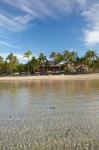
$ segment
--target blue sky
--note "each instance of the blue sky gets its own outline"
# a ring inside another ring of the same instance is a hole
[[[32,50],[33,54],[33,55],[38,56],[39,52],[44,52],[47,56],[51,53],[50,52],[54,50],[60,52],[64,51],[66,49],[71,50],[75,50],[77,51],[79,55],[83,55],[86,51],[87,50],[91,48],[97,50],[95,51],[99,52],[99,0],[35,0],[0,0],[0,55],[4,56],[5,58],[8,53],[12,52],[17,55],[19,59],[23,59],[23,53],[28,49]]]

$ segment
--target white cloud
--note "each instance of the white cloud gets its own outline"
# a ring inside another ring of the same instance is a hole
[[[18,57],[17,58],[19,59],[19,62],[23,63],[27,61],[26,58],[23,57],[23,54],[16,53],[12,54]],[[0,53],[0,57],[1,55],[5,60],[6,58],[9,54],[10,53]]]
[[[23,54],[14,53],[14,55],[18,57],[19,61],[24,63],[26,60],[23,56]],[[6,58],[9,54],[10,53],[0,53],[0,57],[1,55],[5,60]]]
[[[94,44],[99,44],[99,30],[91,30],[93,31],[89,30],[87,31],[85,31],[85,39],[86,45],[91,46],[96,45]]]
[[[4,41],[0,41],[0,45],[2,45],[13,48],[18,48],[18,47],[14,45]]]
[[[85,5],[85,4],[87,0],[35,0],[37,1],[33,0],[2,0],[0,1],[4,4],[3,5],[7,4],[9,6],[7,7],[12,7],[14,11],[16,9],[18,13],[19,14],[15,14],[17,15],[11,13],[10,11],[6,10],[5,9],[5,13],[1,11],[0,18],[0,24],[1,26],[13,31],[21,31],[27,28],[28,24],[30,24],[30,22],[36,19],[40,19],[48,17],[55,19],[56,19],[61,15],[67,14],[73,11],[76,7],[77,5],[77,9]]]
[[[80,15],[81,14],[87,22],[87,27],[85,23],[84,36],[84,40],[87,45],[93,45],[99,43],[99,2],[96,0],[1,0],[2,4],[5,5],[5,4],[16,12],[17,9],[17,13],[11,13],[10,11],[6,10],[0,11],[0,26],[1,26],[8,29],[12,31],[21,31],[25,29],[32,24],[30,23],[34,21],[37,19],[44,19],[49,17],[55,19],[59,18],[61,15],[65,15],[74,12],[76,9]]]
[[[26,63],[27,61],[27,60],[24,56],[24,52],[23,54],[21,53],[22,54],[18,53],[13,53],[13,55],[17,56],[18,59],[20,63]],[[4,53],[0,52],[0,56],[2,56],[5,60],[6,58],[11,52],[7,53]],[[33,57],[34,55],[37,59],[38,55],[38,54],[33,53]],[[32,59],[32,56],[31,57]]]
[[[5,28],[12,31],[21,31],[27,27],[27,23],[31,20],[31,17],[27,15],[15,17],[11,17],[4,15],[0,14],[0,26],[4,27]]]
[[[55,13],[56,10],[56,12],[60,12],[60,13],[64,11],[65,11],[65,12],[70,10],[74,2],[74,0],[60,0],[62,1],[58,0],[53,0],[55,1],[51,0],[50,1],[48,0],[36,0],[38,1],[32,0],[13,0],[15,1],[9,0],[1,0],[4,2],[24,12],[33,16],[34,18],[45,16],[45,15],[50,16],[52,17]]]
[[[84,32],[85,36],[84,38],[86,45],[90,46],[91,45],[99,44],[99,3],[94,3],[96,4],[90,5],[92,6],[83,11],[82,16],[84,16],[86,19],[87,23],[88,23],[86,28]]]
[[[88,0],[77,0],[78,3],[82,6],[86,5],[87,1]]]

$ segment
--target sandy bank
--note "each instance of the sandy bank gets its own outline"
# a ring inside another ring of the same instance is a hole
[[[99,80],[99,73],[95,74],[84,74],[80,75],[82,74],[78,75],[55,75],[51,76],[53,75],[47,76],[33,76],[19,77],[0,77],[0,81],[18,81],[33,80]]]

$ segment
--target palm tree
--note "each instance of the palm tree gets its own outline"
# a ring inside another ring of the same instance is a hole
[[[27,50],[24,54],[24,59],[25,57],[28,61],[28,75],[29,73],[29,61],[32,54],[33,53],[29,50]]]
[[[57,53],[54,51],[52,51],[49,57],[49,59],[50,57],[53,62],[54,64],[54,73],[55,71],[55,66],[57,58]]]
[[[59,64],[59,73],[61,70],[61,64],[60,64],[63,60],[64,56],[63,58],[63,54],[59,53],[56,53],[55,60],[56,60],[56,64]]]
[[[65,50],[64,53],[64,60],[67,64],[66,69],[70,71],[70,70],[73,71],[75,70],[75,65],[77,62],[77,57],[78,59],[77,52],[73,51],[71,51]]]
[[[44,71],[44,67],[46,63],[47,60],[46,56],[42,53],[41,52],[38,59],[39,59],[40,66],[43,66],[43,73]]]
[[[8,72],[9,70],[12,75],[13,72],[14,71],[17,69],[18,62],[19,62],[17,57],[12,54],[14,53],[10,53],[7,57],[6,59],[8,66],[7,64],[8,68]]]
[[[65,50],[64,53],[64,59],[67,63],[71,63],[71,64],[75,62],[77,58],[77,52],[73,51],[69,52],[71,51]]]
[[[54,51],[52,51],[49,57],[56,63],[57,55],[58,54]]]
[[[4,60],[3,62],[3,57],[0,56],[0,74],[2,75],[3,68]]]
[[[26,69],[26,64],[21,63],[19,64],[18,65],[18,71],[21,75],[23,71],[24,73]]]
[[[87,51],[85,55],[85,56],[88,60],[92,61],[97,59],[97,55],[96,51],[90,49],[90,50]]]
[[[90,49],[90,50],[87,51],[84,57],[87,63],[89,68],[90,68],[94,60],[95,61],[96,60],[98,56],[97,55],[96,51]]]
[[[59,53],[56,53],[55,57],[56,63],[57,64],[61,62],[62,62],[64,57],[63,58],[63,54]]]
[[[36,73],[36,72],[39,68],[40,65],[39,60],[40,59],[37,59],[34,57],[33,56],[29,63],[31,68],[31,71],[32,69],[35,75]]]

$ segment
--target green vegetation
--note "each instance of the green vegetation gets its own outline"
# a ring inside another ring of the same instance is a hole
[[[28,59],[28,75],[29,73],[29,61],[32,54],[33,53],[29,50],[27,50],[24,55],[24,57]]]
[[[99,55],[93,50],[88,50],[83,57],[79,57],[76,51],[72,51],[66,50],[62,53],[58,53],[54,51],[50,54],[49,58],[48,58],[42,53],[41,52],[38,58],[32,56],[32,52],[29,50],[27,50],[23,56],[24,57],[27,59],[27,63],[25,64],[19,63],[17,56],[14,56],[13,53],[10,53],[4,60],[4,58],[0,56],[0,74],[1,76],[12,75],[28,75],[32,74],[36,75],[40,74],[44,75],[45,74],[60,74],[65,73],[63,74],[74,73],[84,73],[99,72]]]

